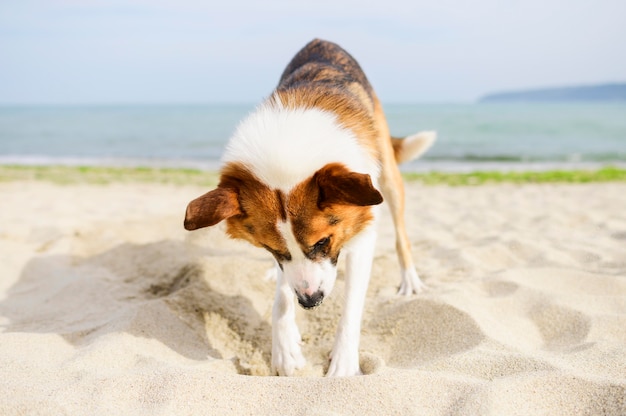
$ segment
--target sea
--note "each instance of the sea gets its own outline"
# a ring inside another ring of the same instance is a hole
[[[439,134],[436,143],[422,159],[408,163],[403,169],[409,171],[535,170],[589,168],[608,165],[626,166],[626,102],[608,103],[481,103],[459,104],[388,104],[384,106],[392,134],[401,137],[423,130],[435,130]],[[254,104],[206,104],[182,105],[171,105],[0,106],[0,165],[64,165],[174,167],[216,170],[226,142],[241,120],[255,108]]]

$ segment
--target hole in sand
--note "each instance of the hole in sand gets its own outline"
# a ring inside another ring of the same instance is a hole
[[[147,293],[155,297],[166,297],[189,285],[195,277],[196,278],[203,273],[200,267],[194,264],[189,264],[184,266],[172,277],[162,275],[160,281],[153,283],[147,288]],[[153,279],[157,280],[158,276]]]

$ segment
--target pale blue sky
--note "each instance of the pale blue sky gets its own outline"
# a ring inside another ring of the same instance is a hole
[[[304,1],[253,0],[218,2],[211,0],[93,0],[0,0],[0,103],[153,103],[258,102],[273,89],[285,65],[302,45],[316,36],[337,42],[357,58],[384,102],[467,102],[494,91],[536,87],[626,81],[626,0],[541,0],[509,1],[483,0],[468,1],[336,0]]]

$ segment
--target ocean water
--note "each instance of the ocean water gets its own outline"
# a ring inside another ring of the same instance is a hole
[[[137,165],[195,167],[210,169],[217,168],[225,143],[243,117],[255,108],[251,105],[192,105],[0,107],[0,163],[10,164]],[[455,170],[497,167],[516,168],[618,164],[626,164],[626,103],[586,104],[575,103],[551,104],[502,103],[498,104],[388,104],[385,108],[392,135],[403,136],[422,130],[437,130],[438,141],[422,160],[410,163],[405,169],[414,170],[432,169]]]

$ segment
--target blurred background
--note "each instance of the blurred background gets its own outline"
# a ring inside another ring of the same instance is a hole
[[[393,134],[404,135],[427,129],[439,131],[439,141],[423,161],[410,165],[408,169],[542,168],[565,165],[623,164],[626,160],[626,57],[624,53],[626,2],[606,0],[591,1],[539,0],[500,2],[494,0],[425,2],[389,0],[384,2],[340,1],[293,2],[285,1],[128,1],[29,0],[0,2],[0,164],[113,164],[216,167],[223,147],[239,121],[273,90],[285,65],[300,48],[315,36],[339,43],[359,61],[384,104]],[[506,91],[521,94],[498,95]]]

